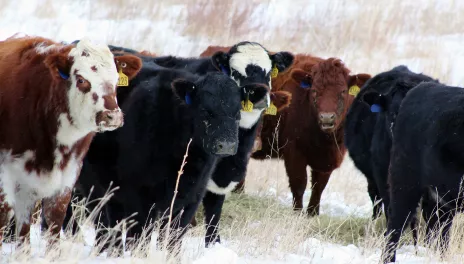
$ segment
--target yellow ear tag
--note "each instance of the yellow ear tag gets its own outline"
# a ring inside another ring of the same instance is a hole
[[[353,96],[356,96],[360,91],[360,90],[359,86],[355,85],[354,85],[350,87],[349,90],[349,94]]]
[[[279,71],[278,70],[275,64],[271,71],[271,77],[273,78],[277,77]]]
[[[265,114],[272,115],[276,115],[277,113],[277,107],[271,102],[270,106],[268,106],[270,107],[266,109]]]
[[[120,69],[119,72],[119,77],[118,81],[117,86],[127,86],[129,85],[129,81],[127,76],[122,72],[122,69]]]
[[[248,112],[252,112],[253,108],[253,103],[251,101],[247,100],[248,101],[243,101],[241,102],[242,106],[242,111]]]

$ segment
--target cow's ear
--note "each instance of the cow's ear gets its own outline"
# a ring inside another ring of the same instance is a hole
[[[388,104],[387,103],[386,96],[378,92],[368,92],[363,95],[362,96],[362,101],[367,104],[370,108],[371,112],[385,112],[387,109]]]
[[[349,78],[348,83],[348,87],[350,87],[356,85],[360,88],[371,78],[371,75],[364,73],[360,73],[362,74],[350,75]]]
[[[73,63],[73,57],[71,57],[64,53],[57,53],[59,54],[54,54],[47,57],[44,61],[45,65],[49,68],[50,72],[54,79],[59,80],[69,80],[70,75],[71,67]]]
[[[171,84],[171,86],[175,95],[177,95],[177,97],[188,105],[192,104],[192,101],[195,95],[197,89],[195,84],[192,82],[187,80],[181,79],[175,79]]]
[[[130,80],[134,78],[142,68],[142,61],[139,57],[132,55],[125,54],[120,56],[115,56],[114,59],[118,72],[121,70],[128,78]]]
[[[291,75],[292,79],[296,81],[300,86],[302,88],[306,89],[311,88],[312,84],[312,79],[310,75],[306,72],[300,69],[294,69],[291,73]]]
[[[277,92],[272,92],[270,97],[272,102],[276,107],[278,112],[287,107],[290,105],[292,97],[292,95],[290,92],[284,91],[275,91]]]
[[[289,68],[293,63],[294,59],[294,55],[290,52],[282,51],[283,52],[278,52],[269,56],[272,62],[273,68],[276,67],[279,72],[283,72]]]
[[[211,58],[213,66],[220,71],[227,75],[230,75],[230,64],[229,66],[230,55],[222,51],[217,51],[219,52],[214,53],[212,57]]]

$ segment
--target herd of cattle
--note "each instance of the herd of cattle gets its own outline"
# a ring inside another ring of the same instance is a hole
[[[244,41],[230,47],[211,46],[196,58],[165,56],[109,45],[97,45],[86,39],[67,44],[40,37],[14,36],[0,42],[0,240],[8,235],[6,227],[14,220],[17,243],[27,242],[35,202],[42,201],[42,228],[50,227],[55,242],[71,217],[70,197],[97,199],[104,196],[111,184],[120,187],[104,206],[99,221],[109,228],[133,214],[137,224],[127,232],[126,237],[135,239],[141,235],[145,224],[158,219],[161,223],[161,233],[168,229],[179,230],[166,241],[163,234],[158,239],[174,248],[179,245],[187,227],[195,222],[194,215],[201,202],[204,206],[207,246],[220,241],[218,227],[225,195],[233,191],[242,192],[249,159],[284,159],[295,210],[303,210],[303,197],[307,184],[307,165],[312,169],[312,192],[307,211],[309,216],[318,215],[321,195],[333,171],[340,166],[347,150],[355,165],[366,176],[370,198],[374,204],[373,219],[380,215],[383,206],[387,222],[388,243],[384,251],[384,262],[395,261],[395,250],[406,222],[415,228],[417,207],[422,206],[422,215],[427,223],[427,241],[439,233],[442,253],[447,249],[450,225],[462,202],[460,185],[464,170],[464,89],[444,85],[426,75],[414,73],[402,65],[372,77],[368,74],[353,74],[339,58],[325,59],[305,54],[267,51],[260,43]],[[177,219],[169,227],[166,213],[170,208]],[[178,173],[186,154],[186,163],[179,181]],[[122,242],[111,241],[115,247],[123,251]],[[98,231],[97,240],[106,232]],[[97,205],[88,204],[90,211]],[[107,250],[110,241],[101,248]],[[73,232],[80,228],[74,223]]]

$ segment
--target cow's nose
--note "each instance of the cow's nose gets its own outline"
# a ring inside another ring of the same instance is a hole
[[[319,117],[321,128],[325,130],[326,129],[330,129],[334,128],[335,125],[336,115],[334,112],[322,112],[324,113],[320,113]]]
[[[236,142],[222,141],[218,141],[215,147],[215,154],[220,155],[232,155],[236,154],[237,150],[237,146]]]
[[[325,113],[320,113],[320,115],[319,117],[321,122],[324,123],[332,123],[336,120],[335,119],[336,116],[334,112],[323,112]]]
[[[109,130],[113,130],[119,127],[123,126],[124,122],[123,114],[121,110],[119,108],[116,110],[111,110],[113,111],[108,110],[98,113],[96,119],[97,125],[101,128],[99,129],[105,131]]]

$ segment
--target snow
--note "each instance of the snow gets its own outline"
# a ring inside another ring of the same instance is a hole
[[[232,249],[227,246],[235,241],[224,241],[222,245],[218,243],[212,247],[206,249],[198,246],[203,238],[191,237],[184,238],[184,254],[182,257],[182,263],[203,264],[212,264],[216,263],[227,264],[279,264],[283,263],[294,264],[308,263],[319,264],[355,264],[378,263],[381,253],[380,249],[369,251],[351,244],[345,246],[332,243],[324,242],[314,238],[310,238],[300,245],[300,254],[293,254],[281,252],[273,252],[271,256],[265,256],[253,257],[244,255],[240,256]],[[104,253],[101,256],[89,258],[91,249],[90,245],[78,244],[73,244],[72,249],[73,262],[81,264],[126,263],[142,263],[142,259],[132,258],[128,257],[131,253],[127,251],[124,258],[106,258]],[[404,264],[429,263],[433,264],[445,263],[429,257],[425,248],[421,247],[418,248],[419,255],[415,256],[415,250],[413,246],[404,246],[398,249],[397,263]],[[44,252],[45,245],[45,241],[41,239],[32,239],[32,253],[34,262],[45,261],[41,252]],[[0,259],[0,263],[21,263],[19,262],[8,262],[8,256],[14,252],[12,244],[5,244],[2,249],[2,259]],[[33,226],[32,231],[32,236],[38,238],[39,236],[38,226]],[[156,259],[157,255],[162,255],[161,252],[154,252],[150,259]]]

